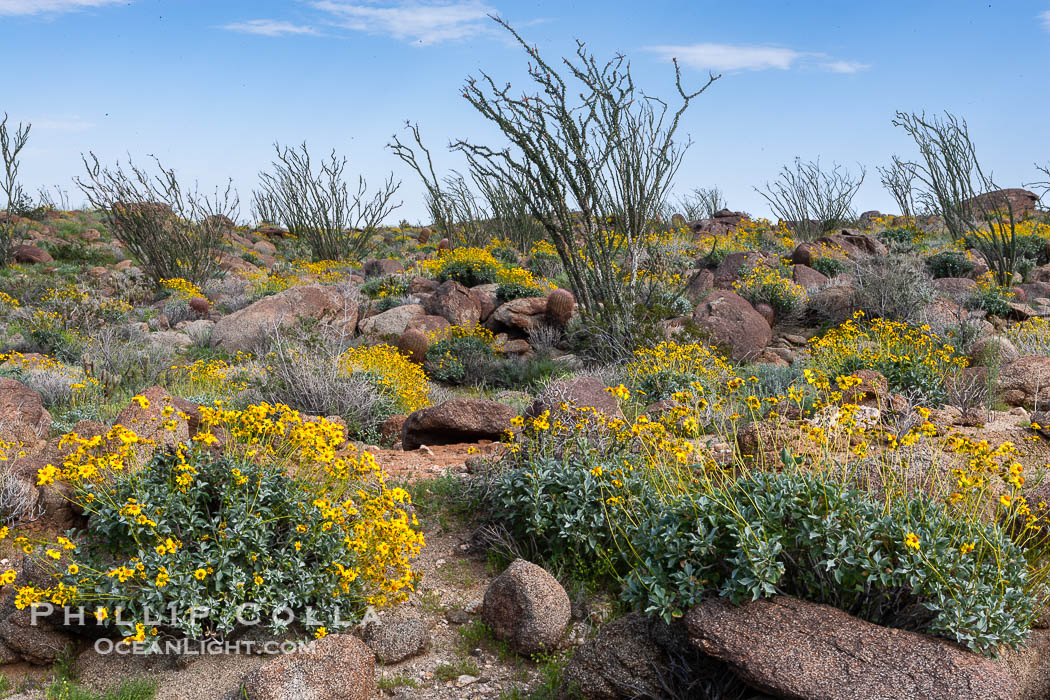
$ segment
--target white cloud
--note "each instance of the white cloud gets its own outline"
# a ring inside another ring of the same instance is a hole
[[[793,49],[770,46],[756,46],[713,43],[695,43],[697,44],[652,46],[647,49],[668,60],[676,57],[682,65],[701,70],[718,71],[763,70],[788,70],[798,67],[816,68],[834,73],[854,73],[867,69],[869,65],[860,62],[834,59],[822,53],[797,51]]]
[[[1039,17],[1041,20],[1045,29],[1050,33],[1050,10],[1040,13]]]
[[[424,45],[465,39],[470,37],[493,32],[493,24],[487,15],[496,14],[496,9],[480,0],[404,0],[394,3],[348,2],[337,0],[321,0],[310,3],[313,7],[333,16],[333,23],[343,28],[388,36],[398,39]]]
[[[760,70],[773,69],[788,70],[804,54],[795,50],[775,47],[748,46],[712,43],[699,43],[690,45],[664,46],[656,46],[648,48],[666,59],[676,58],[684,65],[703,70]]]
[[[319,35],[318,31],[309,25],[297,25],[289,22],[269,19],[255,19],[242,22],[230,23],[220,28],[231,31],[273,37],[285,35]]]
[[[831,72],[849,74],[856,73],[865,70],[871,66],[861,62],[853,61],[837,60],[826,62],[821,64],[821,68]]]
[[[128,0],[0,0],[0,15],[28,15],[60,13],[126,2]]]

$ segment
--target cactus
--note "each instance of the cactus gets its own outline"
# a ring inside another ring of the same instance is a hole
[[[560,327],[566,327],[573,314],[575,307],[575,299],[570,291],[563,289],[556,289],[549,294],[547,301],[547,314],[550,320]]]
[[[418,235],[417,242],[421,245],[427,243],[432,233],[431,229],[427,227],[423,227],[420,231]]]
[[[412,361],[421,365],[423,362],[429,346],[428,340],[425,334],[418,330],[410,328],[405,331],[400,337],[398,343],[398,348],[399,352],[407,357]]]

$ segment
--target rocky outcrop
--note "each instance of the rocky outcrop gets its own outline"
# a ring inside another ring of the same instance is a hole
[[[1024,407],[1030,410],[1038,403],[1039,407],[1050,406],[1050,357],[1035,355],[1025,355],[1002,367],[998,377],[998,388],[1002,399],[1007,405]]]
[[[212,330],[210,341],[212,346],[231,351],[250,351],[263,345],[276,329],[288,329],[304,319],[312,319],[331,326],[347,334],[352,334],[357,327],[358,306],[356,301],[341,293],[336,286],[308,285],[295,287],[260,300],[219,320]]]
[[[476,296],[471,294],[469,289],[456,281],[448,280],[439,286],[430,297],[424,301],[423,306],[428,314],[441,316],[448,320],[450,324],[461,326],[477,325],[481,319],[481,305],[479,300]]]
[[[770,325],[751,305],[747,300],[732,291],[715,289],[697,305],[692,318],[702,328],[708,332],[711,343],[720,347],[735,361],[739,361],[754,358],[768,345],[772,338],[772,331]]]
[[[746,682],[777,697],[810,700],[867,700],[871,698],[925,698],[929,700],[1011,700],[1019,693],[1016,681],[993,661],[950,642],[917,633],[877,626],[829,606],[781,596],[735,606],[721,597],[706,600],[686,613],[685,620],[691,642],[702,652],[728,663]]]
[[[405,451],[416,449],[422,445],[435,445],[474,442],[481,440],[497,440],[509,429],[516,412],[512,407],[490,400],[460,397],[448,400],[438,405],[416,411],[408,416],[404,422],[401,433],[402,446]]]

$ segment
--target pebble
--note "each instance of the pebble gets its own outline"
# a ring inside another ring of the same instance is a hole
[[[480,678],[473,676],[464,674],[458,677],[456,681],[456,687],[461,688],[465,687],[477,682]]]
[[[483,601],[479,599],[476,599],[467,604],[464,608],[465,612],[472,615],[480,613],[483,605]]]

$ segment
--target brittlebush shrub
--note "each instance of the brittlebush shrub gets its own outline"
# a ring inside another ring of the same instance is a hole
[[[775,268],[759,266],[745,274],[733,284],[734,290],[753,304],[766,303],[774,310],[777,318],[785,317],[805,306],[808,299],[807,291],[791,279],[790,271],[784,268]]]
[[[647,612],[660,615],[669,621],[707,596],[720,595],[737,603],[782,593],[827,603],[874,622],[943,636],[988,654],[1002,645],[1022,645],[1036,614],[1036,605],[1026,593],[1028,570],[1024,552],[995,525],[959,521],[943,506],[922,495],[895,501],[889,509],[857,490],[805,473],[751,474],[709,494],[683,498],[653,514],[635,531],[637,545],[645,544],[644,557],[626,578],[626,598]]]
[[[453,385],[464,384],[479,384],[492,374],[493,369],[498,363],[501,350],[493,334],[482,326],[473,325],[469,326],[454,326],[429,332],[427,336],[429,344],[425,357],[423,367],[429,376],[438,381]]]
[[[812,370],[807,370],[807,376],[823,375],[823,381],[863,369],[879,371],[887,380],[890,390],[897,392],[916,392],[931,404],[941,405],[946,397],[946,382],[967,365],[967,361],[948,340],[935,333],[926,325],[919,326],[876,318],[869,320],[859,311],[852,319],[812,340],[809,347]]]
[[[139,467],[137,456],[146,441],[118,425],[109,434],[85,440],[71,433],[63,439],[73,450],[61,466],[48,465],[39,472],[39,483],[61,481],[72,487],[72,500],[92,515],[86,528],[50,543],[21,537],[15,540],[52,572],[54,583],[43,589],[30,585],[19,587],[15,604],[19,609],[40,601],[86,608],[102,626],[117,624],[118,611],[126,640],[143,641],[164,633],[226,636],[237,629],[242,604],[258,604],[244,615],[270,621],[275,634],[288,627],[286,608],[318,636],[358,620],[368,605],[383,606],[404,600],[418,578],[410,562],[423,546],[423,536],[414,530],[407,492],[386,486],[385,475],[370,456],[347,444],[341,427],[322,419],[309,421],[285,406],[260,404],[241,411],[201,408],[201,430],[192,441],[158,453]],[[165,631],[149,625],[163,618],[169,625],[173,607],[176,611],[174,627]],[[185,418],[163,408],[171,430]],[[203,618],[189,614],[193,607],[208,608]]]
[[[635,351],[631,360],[623,369],[632,390],[643,395],[647,401],[654,402],[669,399],[676,393],[693,389],[701,393],[712,392],[715,388],[734,376],[732,369],[724,358],[706,346],[697,344],[680,344],[673,341],[667,341],[648,348],[642,348]]]
[[[785,593],[836,606],[877,623],[944,636],[984,653],[1022,645],[1044,595],[1045,570],[1040,570],[1038,526],[1018,492],[1023,482],[1010,445],[994,449],[966,438],[948,437],[943,447],[966,457],[970,467],[955,471],[945,489],[956,491],[945,500],[894,481],[901,456],[873,458],[887,485],[884,497],[857,488],[853,463],[828,456],[841,450],[830,437],[836,431],[854,454],[873,453],[882,438],[848,421],[835,430],[810,432],[816,456],[809,462],[784,447],[776,471],[719,467],[696,442],[675,437],[673,427],[643,415],[632,422],[610,419],[581,408],[567,418],[546,414],[517,422],[520,430],[496,469],[485,477],[491,518],[534,555],[581,577],[620,583],[624,599],[640,609],[670,621],[707,596],[727,596],[737,602]],[[928,422],[900,440],[912,446],[936,433]],[[623,398],[628,392],[619,386],[612,391]]]

